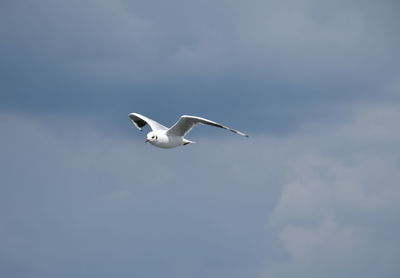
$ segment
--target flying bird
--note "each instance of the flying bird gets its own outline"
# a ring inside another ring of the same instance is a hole
[[[186,145],[193,142],[188,140],[183,137],[190,132],[193,127],[198,124],[210,125],[216,127],[222,128],[243,136],[247,137],[249,136],[239,131],[222,125],[218,123],[204,118],[193,116],[184,115],[170,128],[168,128],[159,123],[140,114],[136,113],[130,113],[128,116],[134,125],[140,130],[148,124],[152,130],[152,131],[147,134],[146,144],[148,142],[157,147],[162,148],[173,148],[179,146]]]

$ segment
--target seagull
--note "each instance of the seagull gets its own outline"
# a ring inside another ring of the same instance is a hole
[[[162,148],[172,148],[184,145],[191,143],[195,143],[184,138],[185,135],[190,132],[193,127],[198,124],[203,124],[221,128],[226,129],[234,133],[238,134],[242,136],[248,137],[249,136],[239,131],[222,125],[216,122],[203,118],[195,116],[184,115],[180,117],[178,121],[170,128],[168,128],[157,122],[140,114],[136,113],[131,113],[127,115],[134,125],[140,130],[148,124],[152,130],[152,131],[147,134],[146,144],[148,142],[157,147]]]

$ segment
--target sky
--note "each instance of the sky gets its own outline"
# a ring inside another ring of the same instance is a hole
[[[273,278],[306,277],[399,277],[400,234],[400,68],[399,1],[324,0],[244,1],[232,0],[188,1],[20,0],[2,0],[0,7],[0,276],[13,278],[32,277],[149,277]],[[143,142],[148,129],[140,133],[126,116],[137,111],[169,127],[183,114],[205,117],[249,134],[248,139],[213,127],[197,127],[186,137],[198,143],[169,150],[159,149]]]

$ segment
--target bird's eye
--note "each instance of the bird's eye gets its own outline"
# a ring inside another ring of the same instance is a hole
[[[156,141],[158,138],[158,136],[155,136]]]
[[[151,138],[152,139],[156,138],[155,137],[154,134]]]

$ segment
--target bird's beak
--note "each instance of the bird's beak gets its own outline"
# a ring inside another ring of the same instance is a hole
[[[146,143],[150,141],[149,139],[146,139],[145,142]]]

